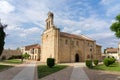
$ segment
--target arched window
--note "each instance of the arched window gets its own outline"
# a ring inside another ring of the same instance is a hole
[[[79,46],[79,42],[77,41],[76,40],[76,45]]]
[[[68,40],[65,40],[65,44],[67,45],[68,44]]]
[[[47,30],[48,28],[48,21],[47,23]]]
[[[90,55],[87,55],[88,60],[90,57]]]
[[[73,41],[71,43],[74,47],[74,41]]]
[[[49,29],[50,27],[50,20],[49,22]]]

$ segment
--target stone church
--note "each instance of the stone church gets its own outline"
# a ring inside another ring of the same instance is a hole
[[[101,46],[96,44],[96,41],[90,38],[83,35],[70,34],[70,33],[65,32],[61,32],[59,28],[57,28],[54,24],[54,14],[51,12],[48,13],[48,18],[46,20],[46,28],[41,36],[42,41],[41,44],[41,62],[46,62],[47,58],[55,58],[56,63],[71,62],[83,62],[87,59],[92,59],[92,60],[96,59],[100,60],[101,58]]]

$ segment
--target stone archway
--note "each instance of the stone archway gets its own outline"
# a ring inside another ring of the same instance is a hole
[[[80,58],[78,53],[76,53],[75,56],[75,62],[79,62]]]

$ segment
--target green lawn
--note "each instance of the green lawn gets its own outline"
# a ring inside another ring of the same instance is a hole
[[[9,68],[13,67],[14,66],[6,65],[1,65],[0,63],[0,71],[2,71]]]
[[[8,60],[4,60],[3,62],[7,63],[16,64],[21,64],[23,62],[19,59],[12,59]]]
[[[47,67],[49,66],[43,65],[39,65],[37,68],[38,73],[38,77],[39,79],[46,76],[47,75],[51,74],[58,71],[67,67],[66,65],[57,65],[52,68]]]
[[[114,63],[111,65],[107,67],[103,64],[98,65],[93,67],[93,69],[100,70],[113,71],[120,71],[120,63],[116,63],[118,62]]]

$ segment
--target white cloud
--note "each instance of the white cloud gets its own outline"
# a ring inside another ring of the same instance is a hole
[[[118,43],[119,41],[115,36],[113,33],[109,32],[100,32],[102,33],[97,33],[86,35],[97,41],[98,44],[102,46],[102,49],[104,49],[108,47],[113,47],[117,48],[118,47]]]
[[[113,17],[119,14],[120,14],[120,3],[119,5],[120,1],[120,0],[102,0],[101,3],[104,7],[106,10],[106,16],[113,16]]]
[[[2,0],[0,2],[0,13],[8,14],[9,13],[14,11],[15,9],[15,7],[6,1]]]
[[[35,27],[27,29],[22,29],[20,35],[21,37],[25,37],[29,35],[36,34],[38,34],[41,30],[39,28]]]
[[[90,18],[87,18],[81,21],[67,20],[61,20],[61,22],[63,25],[64,26],[63,31],[70,32],[74,32],[72,33],[76,32],[76,29],[78,31],[79,29],[79,33],[86,31],[93,30],[94,32],[98,32],[105,31],[107,29],[109,29],[110,24],[104,20],[99,19],[92,17],[88,17]]]
[[[106,39],[114,36],[114,34],[110,32],[100,32],[102,33],[91,34],[87,36],[91,36],[90,37],[98,40],[101,39]]]
[[[15,35],[22,37],[26,37],[33,34],[37,34],[41,32],[41,29],[37,27],[26,28],[26,29],[21,27],[15,26],[8,26],[8,28],[6,28],[6,33],[8,33],[12,35]],[[14,34],[14,33],[15,33],[16,34]]]
[[[55,25],[56,25],[63,31],[78,34],[89,34],[90,37],[94,37],[93,39],[99,40],[98,41],[98,42],[108,38],[111,39],[113,39],[112,34],[109,29],[110,23],[111,25],[111,20],[107,21],[106,20],[104,17],[100,18],[101,17],[101,13],[99,14],[98,15],[93,7],[93,6],[88,3],[90,1],[79,0],[81,1],[75,1],[75,3],[74,4],[74,0],[67,1],[67,0],[54,1],[52,0],[35,0],[37,1],[31,0],[2,0],[3,3],[5,1],[7,4],[7,6],[11,6],[9,5],[13,6],[8,8],[4,7],[0,8],[0,19],[1,18],[3,22],[8,24],[6,31],[9,35],[6,39],[6,43],[8,47],[11,46],[11,47],[20,46],[23,44],[31,44],[35,42],[40,42],[40,36],[42,32],[45,27],[45,20],[47,17],[47,13],[48,11],[52,11],[54,13],[55,17]],[[114,11],[114,7],[118,5],[116,5],[111,7],[110,4],[113,3],[111,4],[115,3],[113,1],[115,0],[102,0],[101,3],[105,8],[106,12],[106,16],[107,14],[111,14],[110,15],[116,12],[116,10],[119,11],[118,7],[116,7]],[[102,44],[103,44],[103,42],[99,42]],[[104,35],[105,33],[105,36],[101,36]],[[4,9],[2,11],[1,9]],[[4,11],[5,10],[7,10],[8,11]],[[109,40],[108,42],[110,42]]]
[[[9,48],[16,49],[14,48],[19,47],[32,44],[36,43],[40,43],[40,35],[42,32],[43,31],[39,28],[37,27],[25,28],[27,29],[20,27],[15,27],[10,29],[6,28],[5,32],[9,35],[6,37],[5,44],[6,42],[5,47],[5,48]]]
[[[112,4],[115,0],[101,0],[101,4],[108,5]]]
[[[107,16],[115,15],[115,16],[119,14],[120,14],[120,4],[117,4],[109,8],[108,9],[106,13]]]

